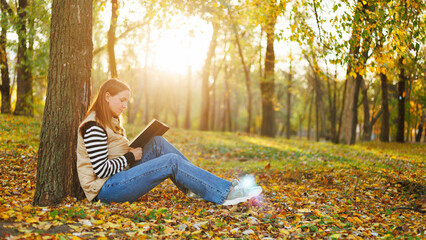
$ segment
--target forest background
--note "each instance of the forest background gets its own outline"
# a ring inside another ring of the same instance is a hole
[[[89,1],[1,0],[1,29],[0,42],[2,131],[0,150],[2,169],[11,174],[2,174],[1,219],[0,233],[15,234],[14,229],[29,234],[42,235],[55,224],[61,226],[67,221],[73,221],[78,225],[67,225],[67,238],[76,237],[83,226],[94,234],[93,223],[111,232],[130,237],[147,230],[137,229],[136,223],[153,220],[148,236],[170,234],[192,236],[200,234],[221,236],[240,236],[261,233],[256,236],[365,237],[386,236],[423,236],[422,215],[425,209],[424,158],[426,83],[424,56],[426,3],[422,1],[291,1],[186,1],[182,0],[146,1]],[[123,225],[113,225],[106,213],[93,213],[90,223],[83,221],[97,206],[83,201],[79,210],[73,198],[81,199],[83,194],[79,185],[75,167],[76,130],[94,93],[105,80],[113,76],[129,83],[133,93],[124,120],[131,136],[153,118],[157,118],[176,129],[170,135],[186,154],[211,171],[218,171],[211,164],[217,164],[225,176],[250,172],[257,174],[257,180],[266,186],[264,200],[232,209],[213,209],[208,203],[192,203],[213,212],[207,225],[197,216],[191,230],[181,229],[182,223],[188,227],[188,214],[176,215],[176,219],[164,218],[167,212],[180,207],[169,195],[175,191],[166,185],[164,191],[168,195],[160,205],[168,207],[166,212],[154,204],[162,195],[162,189],[147,197],[146,205],[117,205],[117,211],[122,213],[119,222],[131,221],[132,228],[118,231]],[[58,205],[66,209],[73,205],[67,213],[58,209],[35,207]],[[142,209],[146,212],[142,218],[130,215]],[[246,222],[247,231],[238,230],[240,221]],[[39,219],[49,220],[41,225],[32,224]],[[375,224],[385,221],[386,227],[378,229]],[[18,201],[14,198],[24,191],[28,191]],[[333,204],[325,201],[331,197],[337,201]],[[11,219],[21,225],[7,225]],[[191,141],[184,136],[189,134],[195,138]],[[261,224],[251,221],[254,216]]]
[[[273,136],[294,136],[354,144],[355,139],[408,142],[424,141],[425,113],[425,74],[424,53],[425,29],[424,1],[381,1],[373,4],[365,1],[292,1],[270,2],[256,1],[220,2],[188,1],[95,1],[93,8],[93,60],[91,90],[95,93],[102,82],[111,77],[117,77],[128,82],[134,92],[125,118],[128,123],[146,124],[153,118],[158,118],[172,126],[204,130],[237,131]],[[51,5],[50,1],[10,1],[2,0],[1,64],[2,68],[2,113],[12,112],[17,115],[42,115],[46,98]]]

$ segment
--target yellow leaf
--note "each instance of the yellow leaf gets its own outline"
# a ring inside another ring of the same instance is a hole
[[[332,239],[338,239],[340,236],[340,234],[334,234],[329,237]]]
[[[164,233],[169,234],[173,233],[174,231],[174,229],[170,227],[166,226],[165,225]]]
[[[138,233],[136,232],[126,232],[126,235],[132,238],[136,236],[135,235]]]
[[[310,213],[311,211],[311,210],[306,208],[304,209],[298,209],[298,212],[303,213]]]
[[[22,208],[25,212],[30,212],[32,209],[32,207],[28,205],[27,205]]]
[[[353,217],[354,220],[359,223],[363,223],[363,221],[357,217]]]
[[[3,213],[1,213],[0,216],[0,218],[4,220],[8,220],[10,217],[7,215]]]
[[[283,234],[288,235],[290,234],[287,230],[283,229],[279,229],[279,232]]]
[[[81,230],[81,227],[74,225],[69,225],[67,226],[74,230],[78,232],[82,231]]]
[[[106,225],[111,228],[116,229],[121,228],[121,224],[116,224],[111,222],[107,222]]]

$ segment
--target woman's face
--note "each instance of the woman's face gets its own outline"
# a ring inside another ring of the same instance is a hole
[[[114,116],[115,117],[119,117],[122,113],[127,107],[127,104],[130,98],[130,91],[126,90],[124,90],[113,96],[108,92],[106,94],[106,100]]]

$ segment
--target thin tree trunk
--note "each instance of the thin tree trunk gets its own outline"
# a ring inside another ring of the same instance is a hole
[[[287,96],[287,107],[286,126],[286,132],[285,130],[286,138],[289,139],[290,139],[291,124],[290,119],[291,121],[291,106],[292,88],[292,71],[291,62],[292,62],[290,59],[290,72],[288,76]]]
[[[315,104],[315,140],[318,141],[319,141],[320,137],[319,128],[319,103],[320,105],[318,90],[317,92],[318,87],[317,84],[318,82],[316,77],[314,78],[315,84],[314,83],[315,88],[315,92],[314,94],[316,99]]]
[[[307,140],[310,140],[310,134],[311,124],[312,108],[314,96],[314,94],[312,94],[311,99],[309,105],[308,121],[307,132]]]
[[[405,72],[405,68],[403,64],[404,57],[400,57],[399,61],[400,67],[399,81],[397,86],[398,96],[398,105],[397,126],[396,141],[399,142],[404,142],[404,135],[405,113],[405,93],[406,95],[405,89],[406,79]]]
[[[217,36],[219,28],[219,24],[213,21],[213,32],[212,37],[210,43],[209,50],[205,62],[203,69],[202,76],[201,106],[201,110],[200,123],[199,130],[208,130],[209,126],[210,104],[210,86],[209,82],[211,63],[213,58],[215,54],[215,50],[217,45]]]
[[[185,122],[185,129],[190,129],[191,127],[190,115],[191,103],[191,71],[192,73],[191,67],[192,69],[191,65],[188,65],[187,72],[187,86],[186,103]]]
[[[7,40],[8,21],[6,13],[6,8],[2,3],[0,6],[1,14],[0,18],[1,23],[0,44],[0,65],[1,69],[2,85],[0,86],[1,96],[2,101],[1,104],[1,113],[11,113],[11,100],[10,81],[8,63],[6,48]]]
[[[422,135],[424,126],[425,119],[425,117],[426,119],[425,114],[422,114],[420,122],[418,126],[417,132],[415,137],[415,141],[419,143],[421,140]]]
[[[90,100],[90,83],[93,47],[92,42],[92,1],[80,0],[53,0],[52,5],[50,44],[50,55],[48,75],[48,81],[46,101],[42,124],[38,154],[36,191],[34,195],[33,204],[42,206],[59,204],[65,196],[72,196],[82,199],[84,195],[79,183],[76,166],[77,133],[79,124],[84,117]]]
[[[148,78],[149,78],[148,69],[149,71],[148,63],[148,59],[150,51],[151,31],[150,25],[149,27],[148,25],[147,36],[147,40],[145,48],[145,52],[146,52],[145,56],[145,60],[143,72],[143,83],[144,103],[145,103],[143,121],[146,126],[151,120],[150,117],[150,91],[149,86],[150,88],[149,82],[150,82]]]
[[[261,90],[262,108],[262,116],[261,135],[265,136],[274,137],[276,132],[274,103],[275,99],[275,54],[274,49],[275,31],[275,27],[277,15],[269,16],[269,21],[263,30],[266,32],[267,40],[267,45],[265,61],[264,76],[261,80],[260,85]]]
[[[33,116],[34,112],[33,104],[32,87],[32,82],[31,75],[29,67],[30,63],[29,62],[27,50],[27,32],[26,34],[27,10],[28,4],[27,0],[19,0],[18,9],[18,37],[19,41],[17,57],[17,98],[16,107],[14,113],[16,115]]]
[[[380,140],[383,142],[389,142],[389,122],[390,116],[388,104],[388,87],[387,78],[386,74],[382,73],[380,73],[381,84],[382,94],[382,103],[381,108],[383,112],[382,117],[382,123],[381,127]]]
[[[224,96],[225,105],[226,119],[225,119],[228,131],[232,131],[233,130],[232,121],[231,108],[230,93],[231,93],[229,85],[229,80],[231,76],[231,74],[227,66],[225,68],[225,98]]]
[[[405,109],[405,120],[407,124],[406,132],[406,136],[405,137],[407,142],[412,140],[411,128],[411,119],[410,108],[411,108],[410,104],[408,104]],[[409,76],[406,75],[405,78],[406,80],[404,81],[408,84],[408,88],[406,91],[405,98],[404,102],[410,102],[411,93],[412,89],[412,81],[410,81]],[[411,139],[409,139],[410,137]]]
[[[216,110],[216,84],[212,84],[210,92],[211,92],[210,104],[211,102],[210,108],[211,112],[209,122],[210,126],[209,129],[214,131],[215,130],[215,126]],[[216,81],[216,80],[217,79],[213,80]]]
[[[111,9],[111,14],[110,27],[108,33],[107,45],[109,62],[109,68],[111,76],[111,78],[118,78],[117,65],[116,66],[115,49],[114,51],[115,46],[116,36],[116,32],[118,13],[118,4],[117,0],[111,0],[112,10]]]
[[[365,87],[365,82],[363,78],[362,79],[362,86],[363,92],[362,90],[363,98],[363,105],[364,115],[363,134],[363,140],[366,141],[371,141],[372,127],[370,120],[370,113],[368,97],[368,90],[366,86]]]
[[[247,108],[248,116],[247,121],[246,132],[250,134],[252,115],[252,96],[251,89],[250,72],[249,68],[245,62],[245,60],[242,49],[239,36],[238,30],[233,18],[232,12],[231,11],[229,7],[228,9],[228,15],[230,18],[235,40],[238,50],[239,55],[244,72],[246,88],[247,90],[247,98],[248,96]]]

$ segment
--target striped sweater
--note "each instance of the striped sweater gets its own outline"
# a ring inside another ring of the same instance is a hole
[[[127,166],[133,163],[135,160],[133,153],[129,152],[117,158],[111,159],[108,158],[108,150],[107,141],[108,137],[105,129],[98,124],[94,121],[91,121],[84,124],[81,128],[81,132],[84,142],[85,146],[94,170],[95,174],[100,178],[104,178],[109,177],[123,170]]]

